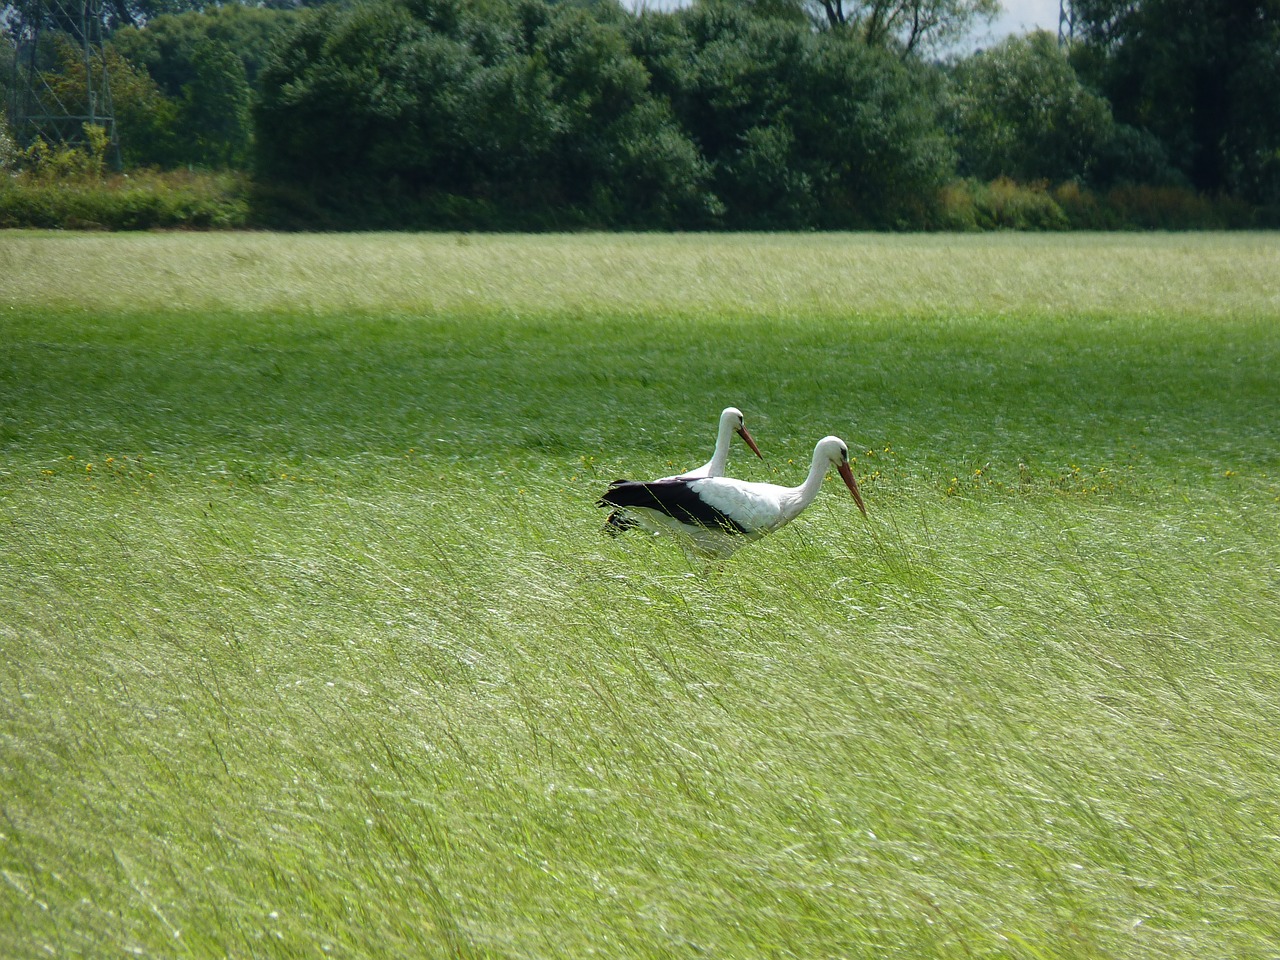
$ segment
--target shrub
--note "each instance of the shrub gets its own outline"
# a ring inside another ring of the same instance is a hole
[[[955,181],[940,190],[937,222],[931,225],[946,230],[975,230],[998,229],[1035,230],[1081,229],[1090,230],[1204,230],[1259,228],[1269,227],[1266,208],[1255,208],[1230,197],[1209,198],[1182,186],[1123,185],[1104,191],[1092,190],[1072,180],[1050,188],[1043,182],[1022,185],[1003,177],[987,183],[971,180]]]
[[[1030,230],[1061,230],[1070,226],[1069,220],[1044,183],[1021,185],[1007,178],[999,178],[987,184],[967,179],[950,184],[941,190],[939,227],[952,230],[997,229]]]
[[[1106,202],[1121,223],[1130,228],[1174,230],[1213,229],[1236,229],[1250,226],[1252,222],[1251,209],[1243,202],[1224,197],[1212,199],[1196,193],[1188,188],[1144,185],[1126,185],[1107,191]]]
[[[1075,229],[1102,230],[1116,229],[1122,225],[1115,210],[1108,206],[1098,194],[1081,186],[1078,182],[1071,181],[1058,185],[1052,192],[1053,199],[1063,211],[1071,227]]]
[[[939,192],[939,200],[936,211],[936,222],[931,225],[939,229],[955,231],[975,231],[979,229],[973,185],[972,181],[954,181],[943,186]]]
[[[54,228],[128,230],[164,228],[207,229],[243,228],[249,225],[248,187],[244,177],[228,173],[215,174],[186,172],[166,173],[144,171],[128,175],[50,179],[21,174],[0,180],[0,228]]]
[[[1262,213],[1235,199],[1226,197],[1212,198],[1201,195],[1184,186],[1123,185],[1101,193],[1085,189],[1072,182],[1054,188],[1053,197],[1066,215],[1072,229],[1123,230],[1217,230],[1268,226],[1261,218]]]
[[[0,111],[0,173],[16,167],[19,152],[17,144],[9,132],[8,124],[4,113]]]
[[[105,157],[109,144],[105,129],[98,125],[85,123],[83,127],[87,145],[81,147],[63,143],[51,143],[39,137],[27,148],[16,151],[16,166],[23,171],[28,179],[45,182],[72,180],[100,180],[105,170]]]

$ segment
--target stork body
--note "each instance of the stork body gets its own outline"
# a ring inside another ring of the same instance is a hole
[[[726,469],[732,437],[736,432],[759,458],[764,459],[753,438],[746,428],[743,413],[737,407],[727,407],[721,412],[715,447],[711,459],[700,467],[662,480],[695,479],[723,476]],[[612,511],[606,521],[606,531],[616,536],[637,525],[637,521],[618,511]]]
[[[809,474],[800,486],[790,487],[718,477],[676,477],[647,482],[619,481],[612,484],[598,503],[652,531],[678,535],[699,554],[725,558],[744,545],[777,530],[799,515],[815,498],[829,469],[835,466],[864,516],[865,506],[850,467],[847,446],[837,437],[827,436],[816,444]]]

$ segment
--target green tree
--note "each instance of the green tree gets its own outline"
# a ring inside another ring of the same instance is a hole
[[[886,226],[921,222],[952,162],[937,117],[938,95],[933,68],[903,61],[842,31],[815,32],[805,25],[778,18],[763,19],[724,4],[707,4],[676,13],[645,16],[636,24],[634,46],[649,66],[656,91],[670,101],[680,121],[711,165],[713,190],[726,209],[722,221],[732,227],[770,228]]]
[[[1280,0],[1076,0],[1075,8],[1080,42],[1072,57],[1084,74],[1110,99],[1117,119],[1154,134],[1196,188],[1207,193],[1228,192],[1256,203],[1280,204],[1280,113],[1274,106],[1280,99]]]
[[[13,38],[6,29],[0,29],[0,105],[9,105],[9,85],[15,77],[16,48]]]
[[[177,162],[179,148],[174,131],[177,114],[177,106],[165,97],[146,73],[130,63],[112,45],[108,44],[92,55],[89,64],[95,75],[109,76],[117,138],[120,144],[121,158],[126,167],[146,165],[167,166]],[[45,73],[43,79],[58,101],[74,112],[87,110],[86,66],[81,50],[63,35],[55,40],[57,66]]]
[[[368,196],[367,215],[374,220],[424,193],[486,199],[492,163],[511,158],[513,173],[527,169],[519,162],[544,149],[552,131],[542,103],[546,88],[505,56],[510,34],[490,29],[490,67],[469,48],[465,37],[434,30],[430,24],[450,21],[455,34],[459,25],[449,2],[413,9],[399,0],[321,9],[294,32],[261,74],[262,96],[255,115],[257,167],[266,180],[303,183],[328,206],[351,208],[363,193]],[[501,121],[475,146],[484,107],[498,108]],[[526,110],[517,121],[511,108],[517,104]]]
[[[104,48],[123,165],[127,168],[144,166],[171,167],[181,162],[183,151],[178,135],[178,103],[164,95],[145,70],[133,64],[108,43]]]
[[[812,9],[816,7],[821,21],[831,28],[851,31],[869,45],[893,47],[906,54],[922,51],[964,36],[977,21],[989,21],[1000,9],[999,0],[802,0]]]
[[[129,27],[116,31],[109,45],[148,74],[164,104],[153,100],[152,128],[146,132],[147,148],[139,151],[124,141],[125,153],[146,155],[146,162],[164,166],[187,165],[218,167],[245,167],[251,157],[253,83],[272,43],[299,17],[297,13],[230,4],[209,9],[159,15],[139,27]],[[167,135],[162,137],[158,124],[168,125]]]
[[[225,5],[155,16],[140,27],[125,27],[112,34],[112,43],[133,63],[145,68],[167,97],[181,99],[184,87],[196,80],[195,54],[198,49],[209,42],[222,43],[234,52],[241,61],[247,83],[252,87],[272,45],[301,16],[296,10],[276,10],[230,2]]]
[[[612,3],[583,8],[530,0],[474,7],[457,0],[377,0],[371,3],[321,9],[294,32],[262,74],[262,97],[256,115],[258,169],[265,180],[311,184],[308,190],[348,218],[358,215],[370,224],[463,221],[493,225],[671,225],[695,214],[705,198],[699,184],[706,170],[664,104],[650,96],[647,73],[622,40],[623,11]]]
[[[183,86],[179,114],[179,129],[191,145],[190,158],[199,165],[217,167],[243,167],[248,161],[251,142],[250,91],[242,61],[225,42],[206,40],[195,48],[192,54],[193,79]]]
[[[989,180],[1004,176],[1024,182],[1040,180],[1089,182],[1108,141],[1114,136],[1114,124],[1107,101],[1084,88],[1053,35],[1041,30],[1025,37],[1011,36],[994,47],[961,60],[954,69],[950,121],[962,174]]]
[[[630,49],[622,30],[623,18],[567,5],[548,6],[527,4],[522,7],[527,27],[530,13],[543,10],[545,18],[531,34],[530,54],[547,68],[558,131],[549,160],[558,193],[572,205],[598,211],[610,220],[621,219],[652,226],[670,226],[672,215],[695,213],[700,204],[700,182],[707,172],[692,144],[681,134],[667,105],[651,96],[649,72]]]

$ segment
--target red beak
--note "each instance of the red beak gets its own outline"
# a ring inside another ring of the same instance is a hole
[[[867,512],[858,487],[856,480],[848,463],[838,464],[838,470],[842,478],[846,484],[862,514],[866,516]]]
[[[763,459],[763,456],[759,450],[754,440],[745,427],[738,427],[736,432],[747,444],[757,456],[758,458]]]

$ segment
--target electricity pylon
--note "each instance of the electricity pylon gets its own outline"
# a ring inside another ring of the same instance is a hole
[[[106,59],[103,53],[104,22],[101,0],[21,0],[13,6],[16,13],[9,25],[16,43],[9,109],[13,135],[23,147],[42,137],[46,142],[79,146],[88,144],[87,124],[104,130],[112,163],[119,164],[119,148]],[[83,85],[76,78],[60,83],[78,68],[83,74]],[[74,64],[67,55],[67,50],[74,51]]]
[[[1070,0],[1060,0],[1059,5],[1058,40],[1060,45],[1066,45],[1073,41],[1075,16]]]

